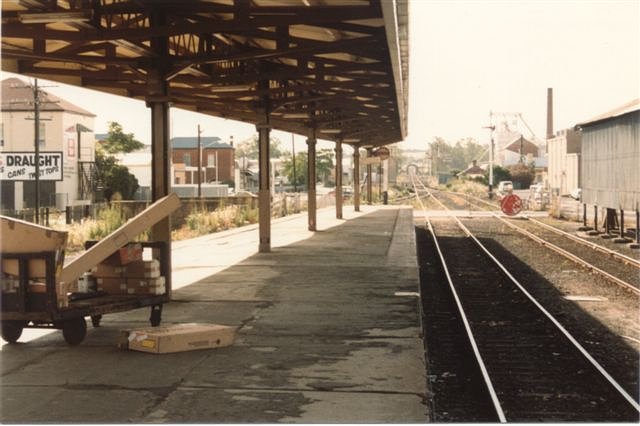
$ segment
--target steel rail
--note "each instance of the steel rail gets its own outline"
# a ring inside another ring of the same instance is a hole
[[[517,280],[506,268],[468,229],[457,217],[453,218],[469,238],[470,236],[474,241],[505,274],[523,293],[565,336],[583,355],[603,376],[620,394],[637,411],[640,412],[640,404],[630,395],[622,387],[588,352],[562,325],[559,321],[538,302]],[[444,209],[449,210],[437,198],[433,197]],[[499,216],[495,215],[494,216],[502,220]]]
[[[637,294],[640,294],[640,289],[625,281],[612,275],[564,249],[551,243],[523,228],[516,225],[494,213],[493,216],[507,225],[512,228],[542,245],[558,253],[592,271],[599,274],[621,286],[626,288]]]
[[[582,266],[631,291],[636,294],[640,294],[639,288],[607,272],[588,262],[576,255],[544,239],[500,216],[494,212],[491,212],[494,217],[507,225],[538,243],[564,256],[574,262]],[[602,246],[581,239],[549,225],[543,223],[531,218],[523,216],[529,221],[559,234],[570,238],[575,241],[591,248],[621,259],[622,261],[630,263],[636,266],[640,267],[640,262]],[[446,194],[452,194],[461,198],[463,197],[450,191]]]
[[[535,224],[551,231],[567,237],[579,243],[601,252],[607,254],[624,262],[640,268],[640,260],[635,259],[595,243],[583,239],[570,233],[532,218],[525,215],[524,217],[529,221]]]
[[[525,214],[521,216],[533,223],[551,231],[567,237],[577,242],[593,249],[609,255],[626,263],[631,264],[640,268],[640,260],[628,256],[598,244],[591,242],[565,231],[532,218]],[[486,201],[474,196],[469,196],[477,201],[497,208],[498,207]],[[452,191],[445,191],[448,193],[458,196],[462,198],[462,196]]]
[[[451,291],[453,295],[455,302],[463,322],[464,327],[471,345],[485,383],[489,392],[495,410],[501,423],[507,423],[505,415],[490,377],[472,331],[461,301],[455,288],[443,254],[440,247],[435,231],[430,220],[426,218],[424,218],[430,233],[432,234],[434,243],[437,251]],[[415,178],[412,173],[412,181],[418,202],[424,210],[424,205],[417,192],[417,188],[415,182]],[[433,195],[429,193],[433,199],[442,205],[440,201],[436,199]]]

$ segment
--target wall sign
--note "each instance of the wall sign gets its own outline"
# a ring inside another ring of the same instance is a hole
[[[35,152],[0,152],[0,180],[17,181],[34,181],[36,169],[35,156]],[[63,181],[63,152],[39,152],[39,164],[40,180],[47,181]]]

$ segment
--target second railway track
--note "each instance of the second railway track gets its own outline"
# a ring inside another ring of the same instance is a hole
[[[601,337],[609,332],[602,329],[583,312],[564,312],[581,310],[569,302],[551,304],[552,315],[532,294],[541,295],[545,286],[531,272],[526,264],[506,258],[508,269],[497,259],[493,260],[479,248],[480,241],[471,237],[468,228],[455,223],[453,218],[439,218],[427,222],[427,230],[418,230],[425,325],[425,336],[433,394],[434,421],[570,421],[575,422],[596,421],[623,422],[638,421],[638,374],[628,371],[629,366],[638,367],[637,352],[619,343],[619,336]],[[608,351],[598,345],[598,340],[605,344],[613,343],[632,356],[621,366],[618,358],[608,358]],[[583,316],[585,320],[568,321],[570,330],[579,332],[576,339],[554,316],[565,319],[565,315]],[[439,267],[433,259],[438,250],[447,266]],[[490,399],[497,403],[495,412],[487,412],[487,403]],[[475,343],[465,343],[464,328],[475,339]],[[469,368],[475,348],[478,369]],[[451,296],[446,298],[444,286],[448,275]],[[531,293],[514,276],[523,275]],[[564,299],[553,289],[547,298]],[[449,205],[458,210],[465,208],[451,200]],[[597,349],[595,358],[584,348]],[[514,233],[503,224],[501,232]],[[428,189],[424,188],[423,194],[433,197]],[[466,223],[477,223],[476,219],[468,219]],[[489,393],[477,391],[485,388]]]

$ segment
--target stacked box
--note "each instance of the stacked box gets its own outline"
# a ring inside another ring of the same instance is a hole
[[[101,263],[108,264],[116,266],[123,266],[133,262],[142,260],[143,253],[143,249],[141,243],[130,243],[119,249]]]
[[[160,295],[166,293],[165,278],[162,276],[154,278],[127,278],[119,277],[97,278],[96,280],[98,290],[111,294],[147,295]]]
[[[127,288],[127,294],[139,294],[160,295],[166,293],[165,284],[165,278],[162,276],[154,278],[130,278],[126,280]]]
[[[102,263],[95,267],[93,271],[98,290],[104,291],[111,294],[144,294],[157,295],[166,293],[165,279],[160,274],[160,265],[159,261],[154,259],[149,261],[138,260],[130,262],[126,265],[120,266]]]
[[[124,273],[128,277],[132,277],[136,278],[140,277],[147,278],[156,278],[161,276],[160,266],[160,262],[155,259],[148,261],[143,261],[141,260],[129,263],[124,267],[125,269]]]

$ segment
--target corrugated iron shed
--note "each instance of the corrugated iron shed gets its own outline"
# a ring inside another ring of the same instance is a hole
[[[576,126],[582,130],[582,167],[581,178],[583,186],[582,191],[582,198],[584,203],[615,209],[638,210],[640,201],[640,99],[637,99]]]

